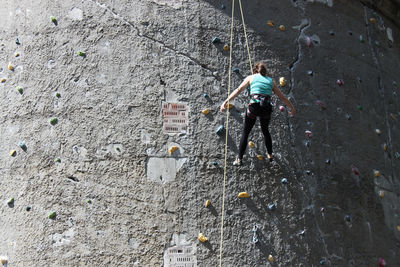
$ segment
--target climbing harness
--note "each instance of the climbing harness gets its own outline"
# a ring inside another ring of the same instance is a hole
[[[224,228],[223,226],[224,222],[225,202],[226,184],[227,170],[228,140],[229,118],[231,110],[227,109],[226,121],[226,125],[225,130],[226,128],[225,139],[225,148],[224,167],[223,190],[222,196],[221,221],[220,248],[219,267],[222,267],[223,243],[223,232]],[[232,63],[232,51],[234,20],[234,16],[235,0],[232,0],[231,28],[230,31],[230,50],[229,48],[230,53],[229,57],[228,86],[228,97],[230,94],[231,83]],[[249,46],[248,41],[246,27],[243,12],[241,0],[238,0],[240,8],[242,22],[245,38],[246,43],[250,69],[250,70],[253,75],[253,71]],[[229,106],[229,100],[226,105]]]

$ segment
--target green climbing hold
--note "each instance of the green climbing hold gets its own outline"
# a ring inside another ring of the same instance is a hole
[[[56,118],[51,118],[50,121],[51,126],[52,125],[56,125],[58,123],[58,119]]]
[[[380,46],[380,42],[379,41],[375,41],[375,45],[378,46]]]
[[[15,200],[13,199],[15,198],[10,198],[7,203],[9,205],[13,205]]]
[[[61,160],[58,156],[55,160],[55,162],[60,163],[61,163]]]
[[[119,152],[122,150],[118,147],[115,147],[115,149],[118,153]]]
[[[56,92],[55,96],[58,98],[62,97],[60,96],[62,95],[58,92]]]
[[[361,111],[363,110],[363,107],[360,105],[359,106],[358,104],[357,109]]]
[[[400,159],[400,153],[398,152],[396,152],[395,155],[396,159]]]
[[[89,199],[85,201],[89,204],[92,204],[92,201]]]
[[[30,211],[32,208],[29,206],[27,206],[26,209],[26,211]]]
[[[57,215],[56,212],[50,212],[48,218],[54,220],[55,219]]]
[[[22,96],[23,92],[23,88],[21,86],[17,86],[17,90]]]
[[[51,21],[55,24],[57,24],[57,20],[54,16],[50,16]]]
[[[363,35],[360,35],[359,39],[361,43],[364,43],[365,41],[363,37]]]
[[[86,57],[86,53],[81,51],[80,52],[79,50],[78,55],[82,57]]]
[[[16,38],[15,42],[18,46],[19,45],[21,44],[18,38]]]

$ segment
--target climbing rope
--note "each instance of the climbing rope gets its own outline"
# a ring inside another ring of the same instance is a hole
[[[223,189],[222,199],[221,218],[220,253],[219,263],[219,267],[222,267],[223,241],[223,236],[224,226],[223,228],[224,221],[225,199],[226,188],[227,166],[228,142],[229,122],[230,110],[231,109],[227,108],[226,123],[225,149],[224,166]],[[232,0],[231,28],[230,31],[230,48],[228,80],[228,98],[230,94],[231,84],[232,62],[233,39],[234,19],[234,14],[235,0]],[[242,21],[248,54],[249,60],[250,70],[253,75],[253,71],[250,53],[248,41],[246,29],[243,12],[242,7],[241,0],[239,0]],[[229,99],[226,106],[229,107]]]

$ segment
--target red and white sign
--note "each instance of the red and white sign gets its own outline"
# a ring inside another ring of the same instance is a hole
[[[178,103],[162,102],[163,125],[163,133],[187,133],[188,119],[188,112],[187,105],[182,103]]]

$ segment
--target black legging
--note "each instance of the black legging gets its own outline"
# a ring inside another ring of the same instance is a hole
[[[272,108],[271,106],[265,108],[261,107],[259,103],[253,103],[248,106],[245,117],[243,130],[240,142],[239,151],[239,159],[242,159],[246,149],[247,145],[248,137],[252,129],[255,124],[258,116],[260,119],[260,124],[264,137],[265,144],[268,152],[268,154],[272,154],[272,140],[268,128],[271,116]]]

